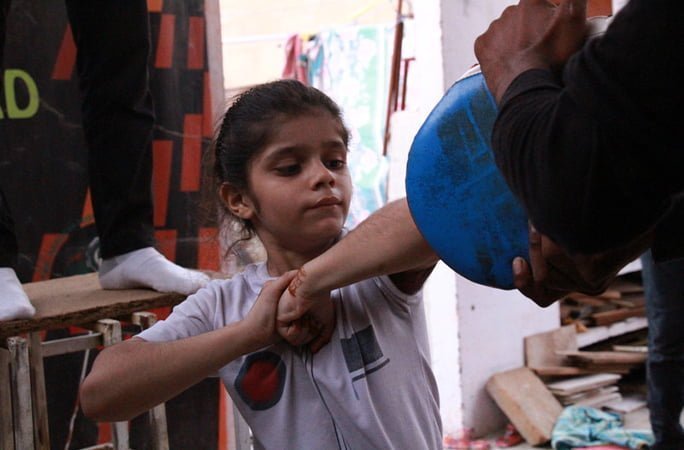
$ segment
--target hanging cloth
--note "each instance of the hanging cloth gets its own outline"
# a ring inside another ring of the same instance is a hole
[[[307,66],[307,58],[303,51],[302,37],[298,34],[292,34],[287,40],[285,46],[285,65],[282,72],[282,78],[296,79],[308,85]]]

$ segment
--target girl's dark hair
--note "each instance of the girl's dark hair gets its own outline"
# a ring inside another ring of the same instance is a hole
[[[305,114],[317,114],[325,110],[339,121],[343,140],[348,145],[349,133],[344,125],[341,110],[331,98],[319,90],[295,80],[285,79],[258,85],[247,90],[237,96],[225,114],[213,144],[212,152],[213,160],[213,190],[217,193],[223,183],[228,183],[238,189],[248,189],[248,166],[252,159],[269,143],[274,131],[282,121]],[[219,228],[232,222],[237,225],[240,236],[239,241],[251,239],[254,235],[253,224],[233,216],[219,198],[218,219]]]

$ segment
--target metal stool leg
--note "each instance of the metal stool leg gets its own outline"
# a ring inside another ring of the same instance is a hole
[[[12,414],[10,374],[10,355],[8,350],[0,346],[0,448],[5,449],[14,449],[14,436]]]
[[[10,355],[10,380],[13,387],[12,392],[13,416],[15,435],[15,446],[16,450],[30,450],[34,449],[33,421],[32,413],[31,384],[29,362],[29,353],[27,341],[21,337],[11,337],[7,339],[7,345]]]

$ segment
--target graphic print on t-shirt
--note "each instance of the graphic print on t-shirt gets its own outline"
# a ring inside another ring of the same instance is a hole
[[[355,333],[351,337],[341,339],[341,344],[346,363],[352,377],[352,381],[356,381],[378,370],[389,363],[389,359],[383,355],[382,350],[377,341],[372,325]]]
[[[234,382],[235,388],[241,399],[253,410],[265,410],[275,405],[280,399],[282,395],[286,377],[286,368],[284,362],[278,354],[267,351],[262,351],[247,356]]]

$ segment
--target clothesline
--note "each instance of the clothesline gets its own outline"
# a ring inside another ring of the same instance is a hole
[[[349,27],[355,26],[355,24],[348,24],[344,25],[340,25],[327,27],[321,27],[321,29],[315,32],[297,32],[283,33],[263,34],[259,34],[240,36],[224,37],[221,41],[223,45],[243,44],[260,42],[277,41],[285,42],[289,37],[295,34],[303,36],[312,36],[322,31],[327,30],[339,29]],[[396,24],[390,23],[382,23],[373,25],[392,27]],[[369,26],[372,24],[364,24],[364,26]]]
[[[374,0],[369,2],[352,13],[344,25],[332,25],[328,27],[321,27],[321,30],[310,32],[295,32],[287,33],[259,34],[240,36],[226,37],[222,38],[222,45],[240,44],[273,41],[284,41],[294,34],[298,34],[306,36],[311,36],[317,34],[317,32],[327,29],[340,29],[338,28],[357,25],[354,22],[377,6],[382,2],[388,0]],[[387,26],[394,26],[395,24],[388,23]]]

